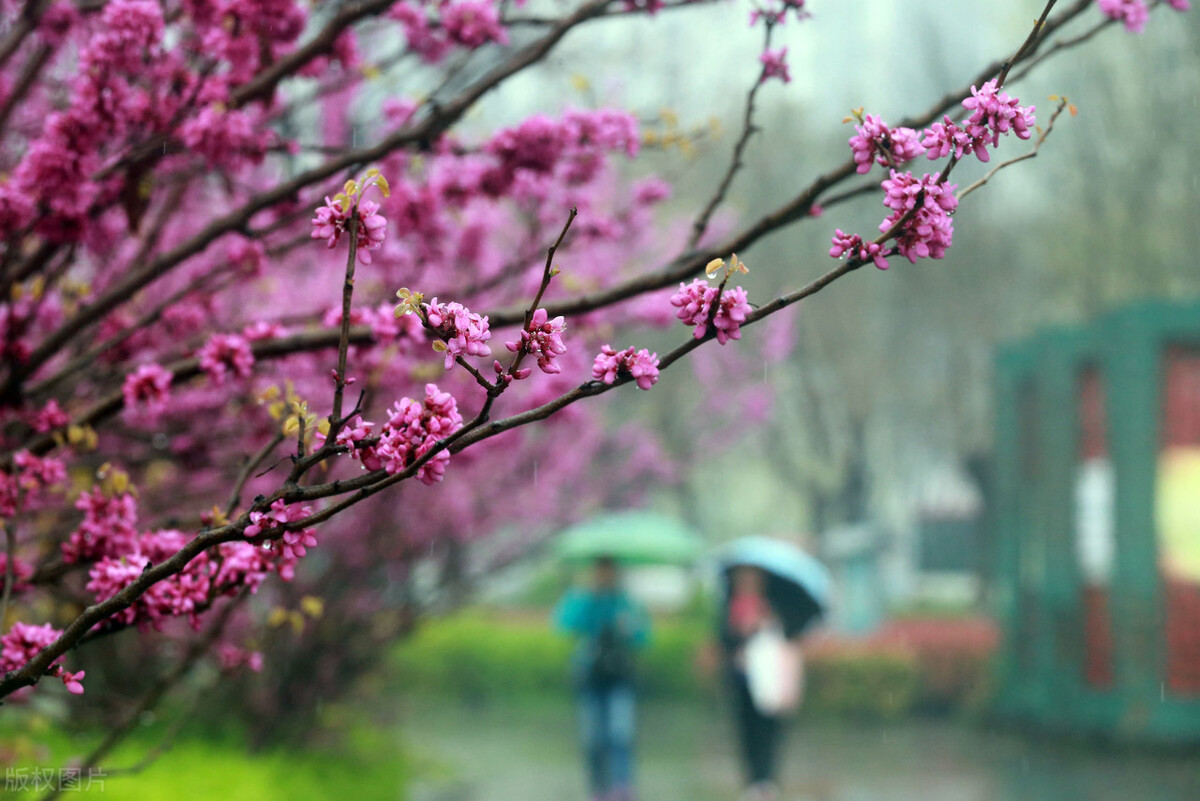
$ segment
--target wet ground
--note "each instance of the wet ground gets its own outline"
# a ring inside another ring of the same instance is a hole
[[[806,723],[802,718],[789,731],[784,764],[785,801],[1200,801],[1200,756],[1137,754],[994,732],[956,723],[927,721],[873,726]],[[422,778],[412,790],[412,801],[585,801],[574,738],[574,718],[566,700],[549,699],[539,704],[467,706],[457,702],[425,700],[407,703],[404,726],[412,750],[423,764]],[[638,789],[644,801],[735,801],[738,796],[738,776],[728,726],[720,708],[658,703],[641,709]]]

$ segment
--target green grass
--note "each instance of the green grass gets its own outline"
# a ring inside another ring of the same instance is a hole
[[[184,737],[140,773],[108,776],[103,777],[103,797],[133,801],[157,801],[180,798],[218,798],[224,801],[316,801],[347,796],[368,801],[401,799],[411,770],[394,732],[377,733],[361,727],[352,731],[342,746],[323,750],[278,750],[250,755],[240,737],[233,733],[215,737]],[[0,732],[0,755],[5,753],[15,770],[37,768],[55,770],[97,743],[101,734],[72,735],[29,715],[24,721],[9,720]],[[136,733],[104,761],[102,768],[106,773],[137,762],[156,744],[158,733],[153,728]],[[37,798],[41,793],[26,792],[4,797]],[[87,793],[70,792],[63,797]]]

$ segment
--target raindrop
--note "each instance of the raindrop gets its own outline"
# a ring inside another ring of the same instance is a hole
[[[536,484],[538,483],[538,461],[535,460],[533,464],[533,483]]]
[[[1165,683],[1160,681],[1160,703],[1165,703]]]

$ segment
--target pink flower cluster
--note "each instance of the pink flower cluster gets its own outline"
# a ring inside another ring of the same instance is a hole
[[[852,235],[844,233],[841,229],[836,229],[832,242],[833,246],[829,252],[831,257],[840,258],[844,256],[862,263],[872,261],[878,269],[887,269],[889,265],[885,257],[885,252],[882,245],[872,242],[864,242],[861,236],[856,234]]]
[[[522,174],[549,175],[561,166],[568,184],[583,184],[595,177],[603,164],[599,154],[604,151],[623,151],[631,157],[637,154],[640,144],[637,122],[631,115],[620,111],[600,109],[592,111],[567,111],[559,121],[540,114],[531,116],[515,127],[501,130],[484,147],[484,151],[495,158],[497,163],[486,170],[480,179],[480,187],[488,196],[497,197],[506,194]]]
[[[1102,13],[1111,19],[1122,22],[1127,30],[1132,33],[1142,33],[1149,16],[1149,8],[1144,0],[1097,0],[1097,4]],[[1191,8],[1189,0],[1165,0],[1176,11],[1185,11]]]
[[[686,324],[694,326],[694,337],[698,339],[705,335],[713,304],[720,289],[709,285],[706,279],[697,279],[687,285],[681,284],[679,290],[669,299],[672,305],[678,307],[676,316]],[[729,340],[740,340],[740,326],[746,319],[751,310],[745,290],[741,286],[725,290],[721,295],[718,308],[712,322],[718,342],[723,345]]]
[[[913,129],[905,127],[889,128],[877,115],[867,114],[863,119],[862,123],[855,126],[856,135],[849,139],[857,172],[863,174],[868,173],[874,164],[890,167],[894,167],[915,159],[922,151],[918,133]]]
[[[443,341],[446,349],[444,363],[445,369],[449,370],[453,365],[457,356],[490,356],[491,350],[487,343],[491,336],[488,324],[488,317],[476,314],[457,302],[441,304],[436,297],[424,305],[426,322],[436,331]]]
[[[538,367],[546,374],[556,374],[561,372],[561,367],[556,361],[556,357],[566,352],[567,348],[561,337],[565,327],[564,319],[561,315],[549,320],[547,311],[542,307],[534,312],[528,329],[521,331],[519,341],[506,341],[506,348],[513,353],[521,351],[528,353],[536,357]],[[529,376],[529,368],[522,368],[515,376],[518,380]]]
[[[950,214],[956,209],[958,201],[954,193],[957,184],[938,183],[939,173],[927,174],[921,179],[917,179],[910,173],[901,174],[893,170],[890,178],[881,184],[885,192],[884,205],[894,211],[879,226],[880,232],[887,232],[908,212],[917,209],[897,235],[896,251],[913,262],[918,258],[941,259],[952,243],[953,225]]]
[[[61,546],[64,561],[69,563],[92,560],[103,557],[118,557],[136,550],[137,538],[138,506],[134,496],[126,491],[109,497],[99,485],[82,494],[74,506],[84,513],[83,520]]]
[[[61,408],[57,400],[52,399],[30,419],[31,428],[40,433],[46,433],[65,426],[69,424],[70,418]]]
[[[218,386],[223,385],[230,374],[239,378],[246,378],[250,376],[255,360],[250,344],[244,337],[236,334],[214,334],[198,353],[199,365],[213,383]]]
[[[152,585],[128,607],[112,616],[106,624],[150,626],[159,630],[164,621],[173,617],[188,617],[193,627],[198,626],[198,617],[217,597],[234,595],[244,586],[254,592],[270,572],[277,571],[286,580],[290,580],[295,562],[303,553],[303,547],[298,554],[274,543],[267,548],[240,541],[219,544],[215,549],[192,559],[181,572]],[[105,556],[90,567],[87,588],[100,603],[122,591],[146,569],[171,557],[188,542],[190,536],[173,528],[142,533],[123,554]],[[300,536],[311,532],[296,532]]]
[[[885,192],[884,205],[893,211],[879,226],[880,231],[888,232],[902,219],[911,214],[897,233],[895,251],[914,262],[918,258],[942,258],[952,243],[953,227],[951,215],[957,206],[956,185],[939,182],[939,172],[916,179],[910,172],[899,173],[893,165],[913,159],[923,147],[930,159],[973,154],[983,163],[991,159],[987,148],[997,146],[1001,136],[1012,132],[1021,140],[1031,137],[1035,116],[1035,106],[1021,107],[1018,99],[1000,90],[994,79],[978,87],[972,86],[972,95],[961,103],[972,114],[960,125],[948,117],[924,130],[924,138],[918,142],[916,132],[906,128],[889,129],[876,115],[865,115],[850,142],[859,174],[868,172],[874,163],[891,166],[889,178],[881,183]],[[866,242],[857,234],[848,234],[837,228],[829,251],[832,258],[848,257],[864,262],[869,260],[882,270],[888,267],[887,254],[882,245]]]
[[[331,200],[327,195],[325,204],[316,209],[316,216],[312,220],[313,230],[310,236],[314,239],[325,239],[329,249],[334,248],[344,233],[348,230],[351,217],[351,206],[355,209],[359,218],[357,233],[357,259],[359,263],[369,266],[372,262],[371,251],[377,250],[382,246],[386,232],[386,220],[379,212],[379,204],[373,201],[361,199],[355,204],[349,199],[342,201],[337,199]]]
[[[405,397],[396,403],[389,419],[382,431],[377,453],[385,470],[391,474],[400,472],[434,448],[438,441],[452,434],[462,426],[463,420],[453,396],[432,384],[427,384],[425,400],[421,402]],[[442,480],[450,456],[449,451],[443,449],[418,469],[417,478],[429,486]]]
[[[0,675],[22,668],[42,650],[54,642],[62,632],[47,624],[39,626],[16,621],[9,631],[0,638]],[[73,673],[66,671],[61,664],[62,656],[51,663],[50,674],[60,678],[68,691],[74,694],[82,694],[84,690],[81,681],[85,675],[85,670]]]
[[[1021,140],[1031,138],[1036,110],[1034,106],[1022,107],[1017,99],[998,89],[994,78],[979,88],[972,86],[972,96],[962,102],[962,106],[973,113],[961,126],[946,115],[942,123],[935,123],[926,129],[922,143],[930,159],[942,158],[953,152],[958,157],[973,153],[982,163],[990,160],[987,147],[997,147],[1000,136],[1012,132]]]
[[[1011,132],[1021,139],[1028,139],[1031,135],[1036,110],[1034,106],[1022,107],[1017,99],[998,89],[995,79],[984,84],[982,88],[972,87],[972,96],[963,101],[962,106],[973,113],[960,125],[948,116],[919,133],[907,127],[889,128],[877,115],[867,114],[855,128],[857,133],[849,141],[859,174],[866,174],[874,164],[894,168],[914,159],[924,151],[930,159],[944,158],[952,153],[957,157],[973,154],[982,162],[990,159],[988,148],[997,146],[1000,136]]]
[[[18,557],[13,558],[13,593],[19,593],[29,588],[28,581],[34,574],[34,569],[32,565]],[[0,553],[0,592],[2,592],[7,582],[8,557],[6,553]]]
[[[261,672],[263,665],[263,657],[261,652],[242,649],[230,643],[219,643],[216,650],[218,663],[222,671],[229,672],[244,666],[254,673]]]
[[[270,130],[254,114],[244,111],[226,109],[215,103],[205,107],[194,117],[184,122],[180,127],[179,134],[184,144],[191,150],[199,154],[213,167],[234,168],[246,163],[256,164],[261,162],[274,138]]]
[[[337,443],[350,448],[352,457],[361,460],[365,468],[372,470],[383,469],[390,474],[400,473],[436,446],[438,442],[461,428],[463,421],[454,397],[433,384],[426,384],[424,402],[419,402],[407,397],[401,398],[394,406],[375,444],[368,444],[373,424],[356,416],[338,436]],[[450,455],[444,448],[421,466],[416,474],[418,479],[429,486],[442,480]]]
[[[60,459],[53,457],[39,457],[23,449],[13,456],[13,468],[11,472],[0,470],[0,517],[11,517],[15,515],[19,505],[24,509],[34,508],[39,504],[45,491],[66,480],[66,464]]]
[[[148,122],[154,109],[152,100],[134,86],[135,80],[161,59],[160,44],[164,27],[162,9],[154,0],[112,0],[104,5],[96,31],[81,51],[69,86],[71,97],[66,107],[47,116],[41,137],[30,142],[10,180],[0,184],[0,238],[32,224],[44,235],[58,241],[76,241],[87,228],[88,211],[102,190],[92,179],[100,164],[104,146],[134,122]]]
[[[638,387],[644,390],[650,389],[659,379],[658,358],[656,353],[651,353],[645,348],[635,351],[633,345],[621,351],[615,351],[606,343],[594,360],[592,373],[594,378],[610,385],[620,377],[630,377],[635,381]]]
[[[406,0],[392,7],[388,15],[402,25],[410,49],[428,63],[439,63],[453,46],[475,49],[489,43],[507,44],[508,40],[507,32],[500,21],[499,9],[493,0]]]
[[[295,530],[285,530],[278,538],[272,537],[267,547],[277,555],[276,568],[281,578],[286,581],[291,581],[294,576],[294,568],[299,559],[306,555],[307,549],[318,545],[314,530],[310,528]],[[312,512],[310,507],[294,504],[289,506],[281,499],[274,501],[267,512],[250,512],[250,523],[243,532],[247,538],[263,535],[272,536],[275,530],[288,524],[308,517]]]
[[[173,378],[171,372],[156,364],[145,364],[127,376],[122,386],[126,415],[131,418],[144,412],[152,423],[166,410],[169,399],[169,391]]]
[[[765,50],[760,56],[760,62],[763,68],[759,83],[764,82],[772,78],[777,78],[788,84],[791,80],[786,58],[788,48],[784,47],[775,51]]]

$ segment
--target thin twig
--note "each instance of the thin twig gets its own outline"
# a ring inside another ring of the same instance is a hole
[[[766,65],[763,65],[755,82],[747,94],[746,103],[743,115],[742,133],[734,146],[730,163],[716,191],[693,223],[692,231],[687,244],[687,251],[694,250],[706,231],[712,216],[723,201],[736,175],[744,165],[743,157],[746,146],[751,138],[759,129],[754,123],[755,100],[759,91],[766,81]],[[765,33],[763,47],[764,53],[769,49],[775,24],[768,20],[765,25]]]
[[[960,202],[967,196],[977,189],[987,184],[999,171],[1018,163],[1036,157],[1040,148],[1053,129],[1055,123],[1068,104],[1067,99],[1061,99],[1051,117],[1045,129],[1040,132],[1031,150],[1023,154],[1001,163],[993,168],[986,174],[959,193],[958,198]]]
[[[997,87],[1003,87],[1009,72],[1014,64],[1019,63],[1024,56],[1034,50],[1050,12],[1058,0],[1049,0],[1026,39],[1013,57],[1004,64],[996,79]]]
[[[347,230],[349,240],[348,255],[343,288],[341,330],[339,338],[333,407],[329,420],[330,426],[330,438],[335,438],[340,426],[344,392],[346,384],[347,356],[349,347],[355,266],[357,258],[358,232],[359,221],[358,198],[354,198],[350,209],[351,216]]]
[[[232,514],[240,503],[242,491],[251,474],[257,469],[276,447],[283,442],[284,436],[283,432],[277,432],[267,444],[256,454],[245,462],[225,507],[224,512],[226,517]]]

